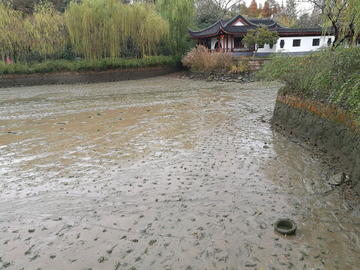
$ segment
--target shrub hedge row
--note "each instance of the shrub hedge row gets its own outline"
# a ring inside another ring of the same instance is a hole
[[[118,69],[141,68],[166,65],[167,66],[174,66],[180,63],[180,57],[166,56],[149,56],[141,59],[117,58],[106,58],[98,61],[96,60],[91,61],[82,59],[77,61],[61,60],[55,60],[40,62],[33,62],[27,63],[21,62],[8,64],[8,63],[0,61],[0,74],[29,74],[36,73],[59,72],[64,72],[71,71],[69,72],[88,71],[93,70],[98,71],[110,69]]]
[[[339,48],[335,50],[328,49],[302,56],[298,56],[286,54],[279,54],[274,56],[257,75],[257,78],[269,80],[279,79],[286,84],[281,90],[283,94],[289,92],[309,98],[318,100],[324,103],[336,105],[348,110],[356,114],[360,114],[360,48],[354,46],[349,48]]]

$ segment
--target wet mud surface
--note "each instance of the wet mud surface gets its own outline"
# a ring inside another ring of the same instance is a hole
[[[306,149],[271,130],[270,122],[279,85],[252,83],[244,84],[194,81],[167,76],[136,81],[83,85],[46,86],[0,89],[0,269],[356,269],[360,264],[360,218],[340,193],[340,188],[327,185],[327,179],[335,173],[322,159]],[[298,224],[296,235],[284,236],[274,231],[274,223],[281,218],[290,218]]]

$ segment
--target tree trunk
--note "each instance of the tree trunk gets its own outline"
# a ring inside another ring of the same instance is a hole
[[[257,46],[254,52],[252,57],[256,57],[255,56],[258,50],[258,48]]]

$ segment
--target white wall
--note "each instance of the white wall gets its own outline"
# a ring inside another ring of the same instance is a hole
[[[215,45],[217,41],[217,37],[212,37],[211,40],[211,49],[214,49],[215,47]]]
[[[276,45],[278,44],[274,44],[272,48],[271,49],[269,44],[265,44],[264,47],[265,48],[259,48],[257,53],[275,53],[276,51],[276,47],[277,49]]]
[[[212,37],[211,40],[211,49],[215,49],[215,45],[218,40],[218,38],[216,37]],[[225,38],[225,49],[227,45],[229,52],[231,49],[231,39],[229,35],[228,40],[228,41],[227,43]],[[224,40],[220,38],[221,48],[223,48],[223,46]]]
[[[334,40],[334,36],[324,36],[326,37],[318,36],[314,36],[310,37],[280,37],[276,43],[271,50],[270,46],[267,44],[265,44],[264,48],[259,48],[258,53],[267,53],[286,52],[303,53],[317,50],[324,46],[327,46],[328,39]],[[215,49],[215,45],[218,40],[217,37],[211,37],[211,49]],[[299,48],[293,46],[293,39],[301,39]],[[313,42],[313,39],[320,39],[320,43],[319,46],[312,46]],[[231,40],[229,36],[228,44],[229,52],[231,47]],[[283,48],[280,47],[281,40],[284,40],[285,44]],[[221,48],[223,47],[223,40],[220,38]],[[225,44],[226,46],[226,41]]]
[[[215,45],[217,41],[218,43],[218,38],[216,37],[212,37],[211,40],[211,49],[215,49]],[[219,47],[223,48],[223,41],[224,40],[220,39],[221,46]],[[225,43],[226,45],[226,42]]]
[[[319,36],[313,36],[311,37],[280,37],[276,45],[276,52],[293,52],[297,53],[304,52],[315,51],[319,49],[324,46],[327,46],[327,44],[329,37],[333,42],[334,38],[333,36],[327,36],[323,37]],[[294,47],[293,44],[293,40],[300,40],[298,39],[302,40],[300,42],[300,46],[298,47]],[[312,46],[314,38],[315,39],[320,39],[320,43],[319,46]],[[285,43],[283,48],[282,49],[280,45],[282,39]]]

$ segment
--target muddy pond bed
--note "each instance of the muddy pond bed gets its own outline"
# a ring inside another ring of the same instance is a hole
[[[194,81],[169,75],[150,79],[83,85],[58,85],[0,89],[0,269],[253,269],[357,269],[360,264],[360,227],[359,210],[347,202],[339,187],[330,186],[326,180],[338,171],[313,152],[272,130],[270,124],[279,84]],[[274,225],[280,218],[289,218],[297,223],[296,235],[284,235],[274,231]]]

